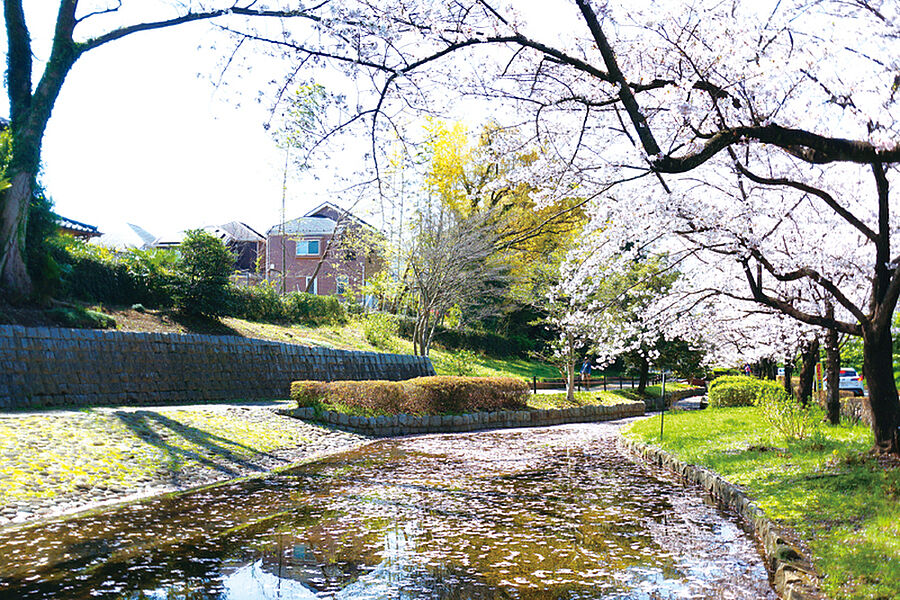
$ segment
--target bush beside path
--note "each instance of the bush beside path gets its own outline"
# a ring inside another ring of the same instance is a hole
[[[318,456],[343,451],[365,443],[370,438],[306,423],[276,414],[268,405],[207,405],[191,407],[109,408],[23,413],[0,413],[0,527],[151,495],[187,489],[244,476],[262,473]]]

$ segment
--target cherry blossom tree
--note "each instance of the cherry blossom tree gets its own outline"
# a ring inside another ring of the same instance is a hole
[[[897,11],[871,1],[787,0],[764,6],[757,2],[611,2],[598,7],[587,0],[560,3],[560,12],[570,11],[572,28],[564,34],[544,38],[511,8],[480,0],[433,4],[396,0],[387,3],[347,2],[339,30],[346,40],[327,51],[307,40],[269,38],[246,30],[235,35],[280,44],[303,61],[328,61],[371,83],[369,96],[361,95],[360,108],[336,130],[367,119],[375,160],[379,132],[391,128],[402,110],[433,112],[448,108],[459,98],[489,98],[505,126],[531,130],[535,144],[546,150],[543,160],[523,170],[523,178],[539,170],[559,183],[543,190],[548,199],[577,187],[592,199],[597,228],[619,233],[610,240],[610,253],[658,252],[686,265],[699,289],[757,303],[805,324],[862,337],[877,448],[900,453],[900,405],[892,371],[890,325],[900,292],[900,256],[896,256],[897,219],[891,214],[890,191],[900,156],[897,79],[900,38]],[[836,308],[833,316],[809,289],[819,292]]]
[[[805,323],[862,337],[876,444],[881,449],[897,453],[900,406],[893,378],[890,324],[900,291],[900,260],[892,254],[892,237],[896,237],[896,221],[890,214],[889,193],[894,164],[900,156],[894,120],[896,81],[887,62],[879,59],[896,43],[896,24],[865,1],[852,6],[827,2],[779,7],[767,16],[738,5],[716,5],[641,28],[660,37],[662,75],[680,69],[694,84],[675,87],[675,102],[638,105],[598,19],[586,1],[577,1],[609,72],[619,80],[619,96],[652,171],[660,177],[664,191],[650,210],[666,219],[668,227],[696,257],[726,256],[740,266],[751,300]],[[851,316],[847,320],[831,316],[801,292],[810,283]],[[671,186],[664,183],[665,173],[679,176]],[[742,29],[728,31],[736,17]],[[732,39],[728,53],[723,52],[726,36]],[[619,41],[619,53],[627,52],[627,46]]]

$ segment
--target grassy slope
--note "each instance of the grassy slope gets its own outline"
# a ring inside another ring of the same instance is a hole
[[[835,599],[900,598],[900,468],[881,465],[868,451],[872,445],[870,430],[860,426],[822,427],[818,442],[787,442],[769,433],[767,426],[755,408],[729,408],[690,413],[675,413],[666,417],[664,439],[659,441],[659,419],[653,418],[636,423],[626,435],[660,446],[689,462],[706,466],[745,488],[769,516],[796,530],[809,545],[817,567],[824,575],[823,586],[829,597]]]
[[[309,344],[352,350],[362,350],[380,352],[386,351],[370,345],[365,338],[360,324],[354,320],[343,326],[326,326],[315,328],[298,325],[290,326],[251,322],[232,318],[224,318],[223,323],[245,337],[254,337],[292,343]],[[475,355],[468,365],[470,372],[465,374],[477,376],[514,376],[529,379],[533,376],[542,377],[558,377],[558,372],[551,366],[532,360],[511,357],[503,358]],[[441,375],[450,375],[461,374],[456,371],[453,358],[455,353],[438,347],[431,350],[430,357],[437,373]],[[402,339],[395,339],[393,351],[400,353],[412,353],[412,342]]]

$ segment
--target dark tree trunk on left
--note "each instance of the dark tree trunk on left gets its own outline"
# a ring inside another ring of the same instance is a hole
[[[60,4],[51,52],[43,74],[33,92],[31,39],[26,24],[21,0],[4,0],[4,16],[6,24],[8,46],[6,79],[9,97],[12,150],[7,175],[12,185],[3,195],[0,213],[0,281],[4,294],[13,298],[23,298],[31,295],[33,287],[25,265],[25,235],[29,205],[40,164],[41,143],[53,107],[66,77],[81,51],[71,36],[75,26],[76,0],[63,0]]]
[[[156,21],[137,22],[107,31],[92,38],[76,42],[74,36],[78,0],[59,0],[50,53],[42,74],[35,85],[33,74],[33,48],[23,9],[23,0],[2,0],[7,40],[7,59],[6,80],[10,111],[12,150],[6,176],[12,185],[0,197],[0,293],[13,298],[25,298],[31,294],[33,287],[25,265],[25,238],[28,210],[40,164],[41,143],[52,111],[64,82],[74,64],[83,53],[135,33],[173,27],[196,21],[211,19],[231,14],[249,17],[282,18],[293,17],[319,20],[318,16],[301,8],[293,10],[268,9],[236,6],[209,10],[188,9],[177,16]],[[116,13],[118,7],[82,15],[81,20],[106,13]]]

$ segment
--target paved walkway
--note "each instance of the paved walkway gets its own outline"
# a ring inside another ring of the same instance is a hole
[[[0,412],[0,527],[7,525],[173,491],[177,491],[244,476],[262,473],[302,461],[350,449],[370,441],[367,437],[310,424],[273,412],[284,403],[248,403],[243,404],[149,407],[101,407],[85,409],[32,412]]]
[[[683,410],[699,410],[707,407],[707,397],[705,396],[697,396],[684,399],[674,403],[673,408]]]

